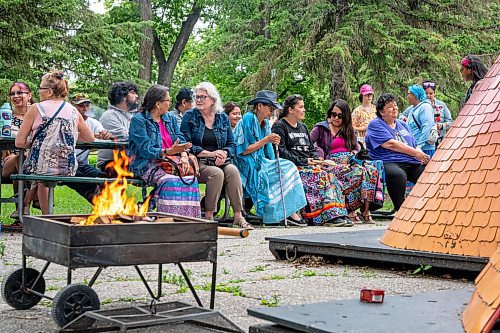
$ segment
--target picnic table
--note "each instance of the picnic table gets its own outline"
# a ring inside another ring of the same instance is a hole
[[[81,143],[77,142],[76,148],[84,150],[91,149],[123,149],[127,147],[128,142],[122,141],[101,140],[97,139],[93,142],[89,143]],[[83,178],[89,178],[87,177],[70,177],[48,176],[40,176],[41,179],[48,182],[51,182],[52,187],[49,186],[49,207],[50,213],[52,213],[53,205],[53,189],[58,182],[67,181],[69,177],[73,181],[88,182],[92,180]],[[1,211],[1,205],[5,203],[18,203],[19,218],[22,223],[23,203],[23,196],[11,197],[7,198],[2,196],[1,187],[2,181],[0,176],[0,213]],[[16,178],[19,182],[18,189],[18,193],[23,193],[24,189],[24,183],[28,175],[23,176],[22,167],[24,160],[24,153],[25,149],[19,149],[20,152],[19,165],[19,172]],[[18,149],[15,146],[15,138],[0,137],[0,150]],[[2,170],[2,166],[0,163],[0,174]],[[94,180],[91,182],[95,182],[98,180]]]

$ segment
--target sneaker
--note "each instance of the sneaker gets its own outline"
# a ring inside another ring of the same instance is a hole
[[[306,221],[300,217],[300,219],[295,219],[290,216],[290,217],[287,218],[288,224],[288,225],[292,226],[301,227],[307,227],[308,225]]]
[[[254,228],[251,224],[246,221],[244,217],[241,217],[237,219],[235,217],[233,224],[235,226],[237,226],[243,229],[250,230],[254,230]]]

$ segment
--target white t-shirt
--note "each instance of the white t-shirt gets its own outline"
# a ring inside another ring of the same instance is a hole
[[[100,132],[104,129],[103,125],[97,120],[93,118],[89,117],[85,120],[85,121],[94,134],[96,134]],[[85,150],[77,149],[76,148],[75,153],[77,157],[77,161],[79,166],[83,165],[88,164],[88,158],[90,151],[91,150]]]

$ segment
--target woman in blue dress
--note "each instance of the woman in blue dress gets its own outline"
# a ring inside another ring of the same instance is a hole
[[[257,92],[256,97],[247,104],[254,106],[252,111],[245,114],[234,130],[236,149],[236,156],[234,162],[239,169],[245,196],[251,199],[256,209],[256,215],[262,217],[265,224],[272,224],[287,218],[289,224],[299,226],[305,226],[306,224],[297,212],[307,204],[300,176],[296,167],[291,161],[280,159],[282,185],[280,182],[280,177],[276,157],[272,145],[279,144],[280,136],[271,132],[268,119],[277,108],[281,109],[281,105],[276,102],[276,92],[264,90]],[[282,195],[280,191],[283,191],[285,206],[285,212],[283,208]]]

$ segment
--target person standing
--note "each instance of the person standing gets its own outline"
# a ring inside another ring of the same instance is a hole
[[[475,55],[466,55],[461,61],[461,67],[460,71],[462,76],[465,81],[472,81],[472,82],[467,91],[463,104],[465,104],[468,100],[472,94],[476,85],[479,81],[483,79],[487,72],[486,66],[482,63],[480,58]]]
[[[130,123],[133,113],[137,111],[138,103],[138,88],[136,84],[129,82],[119,82],[113,84],[108,94],[108,99],[110,104],[108,108],[99,119],[104,128],[111,133],[114,138],[119,141],[128,141]],[[113,161],[113,150],[109,149],[100,149],[98,155],[97,167],[111,176],[114,176],[111,170],[106,171],[106,167],[109,162]]]
[[[111,133],[104,129],[101,123],[88,115],[91,109],[91,101],[88,95],[77,93],[71,99],[71,103],[77,110],[93,133],[96,139],[107,140],[113,139]],[[88,161],[90,150],[86,150],[76,149],[75,152],[77,160],[78,166],[75,176],[78,177],[93,177],[106,178],[108,174],[90,165]],[[93,197],[100,192],[102,185],[89,183],[73,183],[69,182],[64,184],[75,191],[89,202],[92,203]]]
[[[180,89],[176,97],[175,109],[170,112],[176,117],[179,128],[182,121],[183,116],[187,111],[193,107],[194,98],[194,94],[193,90],[189,87],[185,87]]]
[[[436,83],[432,81],[425,81],[421,84],[426,93],[426,95],[432,106],[434,111],[434,116],[435,122],[437,126],[437,130],[439,131],[439,135],[438,139],[436,143],[436,148],[442,140],[453,121],[451,114],[445,103],[435,98]]]
[[[372,86],[365,84],[361,86],[360,91],[358,98],[361,104],[353,110],[352,115],[352,125],[355,131],[356,136],[358,141],[364,143],[364,139],[366,134],[366,130],[368,125],[370,121],[376,117],[376,108],[373,102],[374,94]]]

